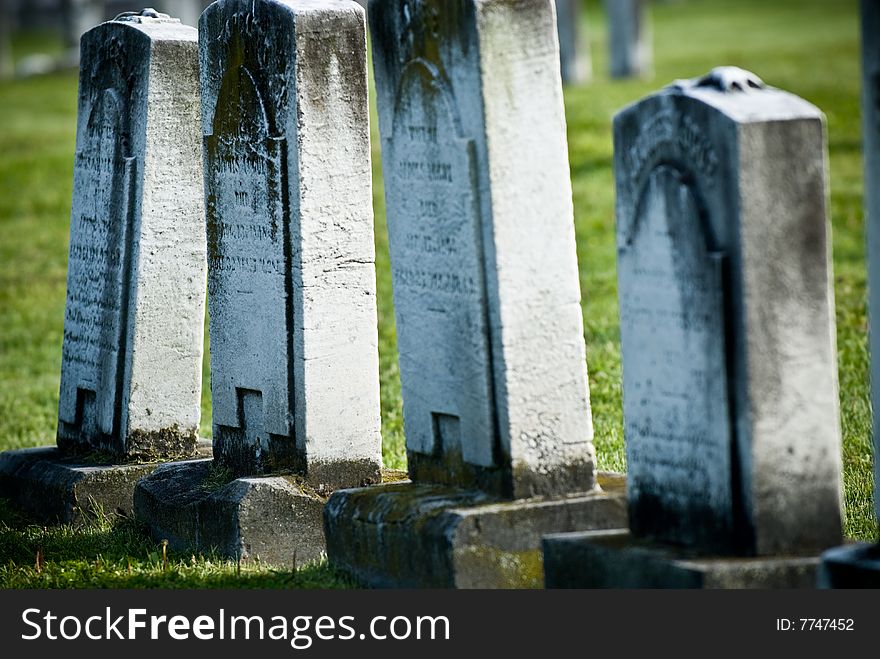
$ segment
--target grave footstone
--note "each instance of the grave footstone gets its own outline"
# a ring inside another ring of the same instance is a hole
[[[371,585],[460,587],[541,584],[540,535],[552,529],[604,528],[624,518],[622,498],[599,492],[596,477],[557,39],[552,0],[527,3],[462,0],[377,0],[369,4],[379,114],[409,473],[413,483],[338,492],[331,497],[325,514],[329,559]]]
[[[605,9],[607,13],[610,72],[611,78],[645,77],[651,75],[653,68],[653,50],[649,14],[646,0],[605,0]]]
[[[766,86],[753,73],[722,66],[701,79],[679,82],[623,110],[614,120],[618,259],[629,531],[556,537],[544,541],[548,585],[584,587],[696,586],[711,587],[811,585],[819,552],[841,541],[843,520],[841,448],[827,202],[825,128],[822,112],[800,98]]]
[[[318,558],[324,550],[321,510],[328,493],[335,489],[380,482],[381,474],[377,325],[364,9],[346,0],[257,1],[225,0],[211,5],[200,18],[201,79],[207,214],[208,280],[215,463],[208,472],[201,462],[173,465],[140,484],[136,497],[137,514],[149,522],[156,537],[167,537],[179,545],[220,546],[228,554],[286,563]],[[236,478],[212,494],[203,487],[204,480],[226,474]],[[217,541],[216,525],[235,532]],[[187,527],[197,511],[199,525]]]
[[[592,64],[587,36],[583,31],[582,0],[556,0],[557,25],[560,53],[562,80],[564,84],[575,84],[587,81],[592,77]]]
[[[77,518],[90,497],[109,511],[131,512],[134,480],[155,468],[155,461],[187,457],[196,454],[200,414],[206,260],[202,170],[199,148],[197,32],[162,13],[146,11],[97,26],[83,36],[67,287],[57,439],[58,448],[5,452],[0,460],[0,489],[42,518],[69,521]]]
[[[874,501],[877,519],[880,520],[880,441],[880,338],[880,189],[880,75],[880,5],[872,0],[861,0],[862,57],[862,104],[865,180],[864,190],[869,279],[869,345],[871,357],[871,389],[872,395],[875,483]],[[880,587],[880,543],[871,544],[860,543],[832,549],[824,554],[819,585],[836,588],[863,587]]]

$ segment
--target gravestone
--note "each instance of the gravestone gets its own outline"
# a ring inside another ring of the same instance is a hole
[[[77,133],[57,440],[62,453],[101,455],[115,463],[189,457],[196,453],[200,416],[206,259],[202,169],[199,152],[197,32],[162,14],[147,10],[91,29],[82,39]],[[39,449],[5,454],[4,465],[18,464],[12,488],[48,487],[52,478],[70,479],[71,457],[60,466],[52,462],[57,453]],[[88,472],[107,481],[120,480],[119,500],[109,509],[131,510],[132,473],[143,475],[145,468],[119,466],[112,474]],[[57,498],[64,499],[62,519],[72,516],[69,486],[50,486],[59,492],[46,497],[44,518],[55,516]],[[38,459],[40,466],[28,471],[21,465]]]
[[[58,444],[63,449],[101,450],[127,457],[170,457],[192,455],[196,443],[200,414],[205,259],[201,168],[193,153],[198,123],[192,107],[199,97],[192,85],[197,70],[193,56],[196,34],[165,15],[154,14],[108,23],[83,38],[78,127],[59,411]]]
[[[605,8],[608,20],[608,27],[610,74],[612,78],[648,77],[652,73],[653,63],[651,28],[647,0],[605,0]]]
[[[632,586],[675,584],[675,549],[661,558],[642,556],[645,542],[686,550],[697,556],[724,555],[767,558],[766,563],[733,562],[745,571],[767,567],[768,586],[813,579],[817,554],[842,538],[842,476],[834,320],[831,283],[824,118],[816,108],[788,93],[767,87],[753,74],[725,66],[700,79],[680,82],[625,109],[615,117],[615,168],[617,184],[617,236],[629,525],[633,551],[619,549],[620,534],[547,541],[548,583],[559,586],[566,546],[591,555],[577,569],[584,580],[562,585]],[[731,562],[697,571],[709,586],[722,572],[728,580]],[[668,573],[633,567],[641,559],[667,564]],[[649,583],[632,583],[638,574]]]
[[[562,79],[564,84],[574,84],[589,80],[592,76],[592,63],[587,35],[583,33],[582,8],[582,0],[556,0],[557,25],[560,53]]]
[[[526,504],[449,514],[448,523],[431,527],[447,539],[464,516],[488,528],[522,520],[518,550],[537,562],[541,524],[555,525],[568,513],[570,523],[592,524],[592,512],[617,501],[597,494],[571,193],[556,30],[552,0],[528,3],[421,0],[402,3],[378,0],[369,5],[383,155],[383,165],[409,473],[415,484],[336,493],[326,509],[329,557],[371,583],[462,585],[480,577],[479,549],[490,544],[503,553],[510,538],[472,536],[467,547],[438,548],[420,530],[424,515],[489,501],[548,497],[555,514]],[[467,569],[424,561],[425,554],[449,558],[449,552],[467,552],[475,562]],[[386,550],[418,559],[405,567],[386,559]],[[400,514],[410,518],[410,524],[391,524]],[[581,494],[577,502],[563,502],[562,496]],[[482,560],[490,564],[496,555],[487,550]],[[450,486],[467,494],[449,494]]]
[[[239,490],[270,488],[288,506],[278,526],[313,539],[295,551],[300,559],[317,558],[323,550],[320,509],[325,495],[336,488],[379,482],[381,465],[378,371],[378,349],[364,10],[348,0],[268,1],[227,0],[210,6],[200,18],[201,78],[207,217],[208,277],[215,463],[236,477]],[[193,506],[202,506],[199,519],[206,520],[198,463],[174,466],[177,480],[158,474],[140,487],[141,513],[161,536],[175,519],[190,516]],[[166,505],[168,487],[190,492],[200,502]],[[290,473],[302,487],[293,496],[284,478],[248,478]],[[308,534],[295,516],[311,514]],[[226,503],[233,518],[247,507]],[[259,545],[259,539],[243,538],[242,545]]]
[[[872,0],[861,0],[862,71],[862,124],[865,177],[864,182],[866,235],[868,258],[869,284],[869,345],[871,357],[871,394],[873,418],[875,485],[874,500],[877,519],[880,520],[880,416],[880,348],[880,258],[880,176],[880,40],[877,35],[880,30],[880,6]],[[880,543],[871,544],[857,543],[829,550],[824,556],[819,585],[826,587],[845,588],[858,587],[880,587]]]

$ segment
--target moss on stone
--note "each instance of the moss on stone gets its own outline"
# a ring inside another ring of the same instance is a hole
[[[543,588],[544,580],[543,557],[540,549],[533,549],[522,551],[508,551],[489,546],[480,546],[470,545],[455,552],[456,575],[467,575],[469,586],[479,584],[471,584],[473,575],[480,575],[479,580],[485,580],[487,587],[503,589],[530,589]]]

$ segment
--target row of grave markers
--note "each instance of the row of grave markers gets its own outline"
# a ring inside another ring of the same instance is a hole
[[[651,54],[650,33],[645,0],[610,0],[605,2],[609,25],[610,74],[616,78],[647,75],[651,69]],[[555,0],[563,83],[576,83],[590,80],[592,68],[588,37],[583,33],[582,0]],[[109,18],[132,8],[132,3],[125,0],[80,0],[71,2],[64,19],[69,44],[75,47],[81,35],[102,21],[105,16]],[[196,26],[201,12],[211,3],[206,0],[180,0],[173,2],[159,2],[155,5],[159,10],[173,13],[185,25]],[[12,76],[13,69],[9,48],[8,21],[5,17],[0,23],[0,78]],[[368,0],[355,0],[366,9]]]
[[[124,459],[189,459],[197,448],[205,284],[208,288],[215,460],[235,478],[218,492],[205,491],[211,460],[193,460],[162,466],[138,482],[133,506],[158,538],[282,562],[315,558],[323,553],[370,585],[499,586],[548,585],[804,585],[815,580],[818,553],[841,542],[843,519],[840,436],[827,203],[825,119],[815,107],[738,69],[722,68],[701,79],[680,82],[622,111],[614,121],[627,491],[596,473],[554,4],[462,0],[373,0],[370,10],[410,483],[344,489],[382,482],[376,303],[364,11],[346,0],[220,0],[203,12],[198,32],[149,9],[94,28],[83,39],[58,444],[65,451],[100,449]],[[679,552],[726,557],[692,566]],[[0,462],[0,487],[9,492],[9,471]],[[645,540],[659,548],[646,559]]]

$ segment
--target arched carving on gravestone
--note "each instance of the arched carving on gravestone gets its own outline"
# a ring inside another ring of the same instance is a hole
[[[69,449],[80,444],[114,450],[122,432],[122,403],[125,377],[133,240],[133,197],[135,190],[136,158],[130,156],[131,144],[127,126],[128,114],[127,81],[117,58],[103,62],[92,78],[98,91],[93,96],[75,158],[75,175],[68,280],[68,294],[62,359],[64,363],[58,435],[59,445]],[[110,39],[110,51],[122,52],[119,40]]]
[[[660,147],[641,172],[635,172],[634,209],[619,249],[622,348],[624,352],[624,403],[631,526],[636,534],[678,543],[720,547],[731,541],[734,529],[731,402],[728,379],[728,334],[725,318],[726,293],[725,256],[717,247],[694,169],[695,160],[686,165],[682,157],[665,158],[669,147]]]
[[[213,368],[212,393],[215,403],[215,449],[240,471],[255,473],[292,460],[293,364],[293,286],[291,278],[291,247],[286,170],[286,139],[275,135],[273,118],[254,74],[241,62],[231,62],[221,83],[211,124],[213,132],[205,138],[207,174],[210,178],[207,201],[207,223],[209,270],[208,290],[214,305],[229,304],[225,322],[212,325],[212,358],[223,364],[223,368]]]
[[[484,469],[497,465],[497,445],[483,244],[473,140],[463,137],[449,85],[433,62],[417,57],[404,67],[396,94],[392,138],[385,141],[388,211],[389,239],[392,245],[392,269],[397,316],[401,376],[408,395],[403,398],[408,451],[437,458],[434,480],[456,480],[456,462]],[[411,353],[424,355],[426,343],[436,350],[429,361],[410,358]]]

